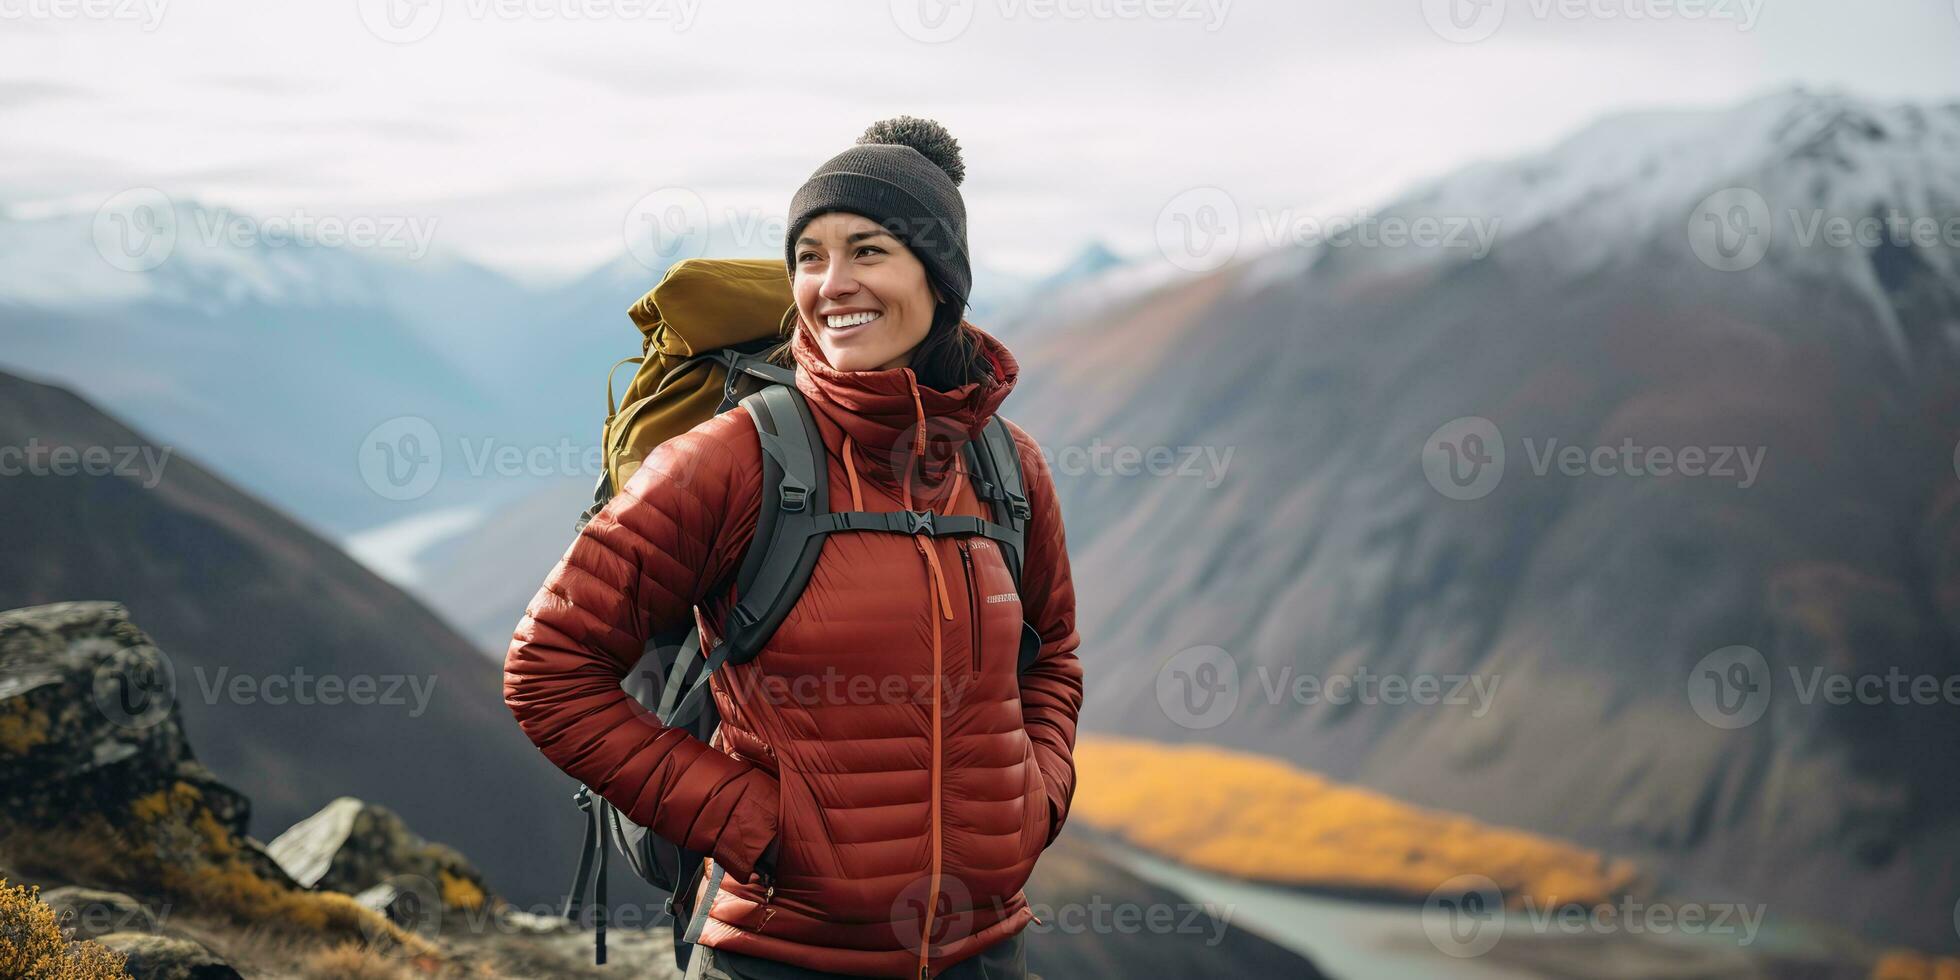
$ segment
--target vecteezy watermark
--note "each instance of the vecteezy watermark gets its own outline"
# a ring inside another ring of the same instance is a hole
[[[1408,215],[1393,213],[1378,216],[1366,208],[1351,214],[1314,215],[1300,214],[1290,209],[1257,212],[1257,222],[1268,245],[1285,246],[1379,249],[1463,249],[1473,260],[1485,257],[1493,246],[1502,221],[1497,216],[1471,215]]]
[[[134,730],[147,729],[163,721],[182,696],[193,693],[205,704],[388,707],[407,706],[409,718],[419,717],[427,710],[436,682],[435,675],[312,672],[301,666],[276,673],[241,672],[224,665],[211,670],[201,665],[192,668],[193,687],[186,689],[179,682],[179,671],[171,657],[153,647],[120,648],[108,643],[110,656],[102,661],[92,681],[92,699],[101,714],[119,727]]]
[[[377,424],[362,437],[356,449],[357,465],[364,483],[378,495],[388,500],[404,501],[420,498],[431,491],[445,471],[445,460],[452,458],[434,424],[420,416],[397,416]],[[458,437],[453,458],[461,460],[461,472],[472,478],[544,478],[560,476],[596,477],[607,471],[605,453],[601,445],[561,438],[553,442],[524,444],[506,442],[495,436]]]
[[[1212,489],[1221,484],[1237,447],[1204,445],[1156,446],[1143,447],[1129,444],[1106,444],[1094,437],[1088,445],[1041,446],[1040,451],[1053,474],[1060,476],[1141,476],[1202,479],[1205,489]]]
[[[688,31],[694,22],[701,0],[356,0],[360,21],[373,36],[388,43],[405,44],[422,40],[433,34],[450,12],[472,21],[541,22],[576,22],[615,21],[625,23],[666,23],[676,32]]]
[[[261,217],[238,215],[222,207],[198,211],[193,222],[199,241],[207,247],[260,248],[349,247],[363,249],[400,251],[414,261],[427,255],[438,226],[439,218],[398,215],[313,215],[300,208],[290,214]]]
[[[1068,935],[1092,934],[1097,935],[1172,935],[1200,937],[1204,946],[1217,946],[1223,941],[1236,910],[1235,905],[1209,902],[1147,903],[1106,901],[1099,893],[1092,893],[1088,902],[1032,903],[1027,906],[1033,919],[1027,930],[1042,934],[1056,932]],[[997,898],[992,901],[997,912],[1005,913],[1005,901]]]
[[[1880,214],[1842,214],[1819,208],[1788,208],[1778,213],[1761,193],[1750,187],[1726,187],[1707,195],[1690,213],[1686,230],[1691,251],[1708,267],[1723,272],[1745,271],[1760,263],[1773,246],[1785,245],[1804,250],[1820,247],[1834,249],[1870,249],[1882,246],[1949,250],[1960,249],[1960,214],[1909,214],[1895,207]]]
[[[1451,214],[1376,214],[1368,208],[1349,213],[1313,214],[1287,208],[1255,210],[1247,223],[1234,197],[1220,187],[1208,186],[1188,189],[1171,198],[1157,214],[1154,231],[1160,253],[1175,266],[1189,272],[1204,272],[1219,268],[1235,257],[1249,232],[1256,232],[1257,241],[1268,247],[1321,247],[1335,249],[1398,250],[1402,249],[1459,250],[1472,259],[1482,259],[1492,250],[1502,221],[1496,216]]]
[[[1140,21],[1186,22],[1200,25],[1205,31],[1217,31],[1223,24],[1232,0],[995,0],[992,6],[1001,21],[1135,22]],[[969,28],[981,3],[977,0],[890,0],[889,7],[893,22],[906,37],[924,43],[940,43],[958,38]]]
[[[64,904],[57,916],[57,924],[62,930],[85,936],[99,936],[117,932],[162,933],[172,915],[173,905],[170,901],[147,902],[127,906],[109,902],[82,899],[77,904]]]
[[[0,477],[37,476],[113,476],[133,481],[145,489],[153,489],[160,483],[165,466],[175,447],[144,445],[96,445],[44,444],[36,437],[31,437],[24,445],[0,445]]]
[[[314,215],[301,208],[285,215],[243,216],[223,207],[196,210],[187,226],[181,222],[173,199],[156,188],[128,188],[108,199],[98,209],[91,228],[95,251],[112,267],[131,272],[145,272],[161,266],[173,255],[187,229],[204,248],[350,248],[399,250],[413,260],[427,255],[440,219],[399,215]]]
[[[1594,21],[1635,23],[1664,21],[1732,23],[1737,31],[1750,31],[1755,25],[1766,0],[1522,0],[1421,0],[1422,15],[1432,32],[1447,41],[1467,44],[1485,40],[1496,34],[1512,11],[1534,21]]]
[[[1481,874],[1456,875],[1430,892],[1420,913],[1425,934],[1436,950],[1455,958],[1473,958],[1489,954],[1505,936],[1514,932],[1536,936],[1593,937],[1616,935],[1687,935],[1731,937],[1738,948],[1753,945],[1768,911],[1766,904],[1645,901],[1625,894],[1606,902],[1575,902],[1527,894],[1510,903],[1496,882]]]
[[[1290,704],[1303,707],[1348,704],[1470,708],[1471,717],[1482,718],[1493,704],[1501,678],[1495,675],[1376,672],[1363,665],[1352,671],[1325,674],[1301,672],[1289,664],[1275,670],[1263,663],[1255,667],[1255,690],[1268,705]],[[1183,648],[1160,665],[1156,680],[1157,700],[1166,717],[1182,727],[1197,730],[1213,729],[1233,715],[1246,692],[1235,657],[1219,646],[1203,645]]]
[[[1789,688],[1798,704],[1886,706],[1960,706],[1960,674],[1909,673],[1892,664],[1880,672],[1849,673],[1831,672],[1820,666],[1806,668],[1788,666]],[[1752,725],[1763,716],[1776,693],[1773,673],[1763,655],[1752,647],[1738,645],[1721,648],[1704,656],[1693,668],[1687,681],[1690,706],[1706,723],[1730,731]]]
[[[47,21],[110,21],[135,23],[144,32],[152,32],[162,23],[170,0],[0,0],[0,21],[42,20]]]
[[[1766,446],[1724,445],[1651,446],[1638,443],[1629,435],[1616,444],[1586,446],[1562,443],[1555,436],[1540,440],[1525,436],[1522,442],[1531,472],[1540,479],[1554,473],[1567,477],[1679,477],[1733,480],[1738,489],[1749,489],[1758,481],[1766,455]],[[1479,415],[1455,418],[1439,427],[1424,441],[1421,460],[1425,477],[1436,491],[1454,500],[1475,500],[1492,493],[1504,476],[1507,457],[1503,435],[1495,423]]]

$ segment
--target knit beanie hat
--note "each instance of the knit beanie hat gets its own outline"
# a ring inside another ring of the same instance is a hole
[[[964,310],[972,286],[967,248],[965,207],[958,186],[965,174],[958,143],[944,127],[932,120],[903,115],[873,123],[854,145],[823,163],[794,195],[788,215],[785,261],[792,278],[795,271],[796,239],[808,222],[823,212],[846,211],[868,217],[905,243],[952,295],[947,297],[954,310]]]

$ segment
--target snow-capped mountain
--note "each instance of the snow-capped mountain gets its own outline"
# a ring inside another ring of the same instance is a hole
[[[1960,217],[1953,147],[1960,106],[1891,106],[1835,94],[1783,93],[1725,110],[1609,117],[1541,155],[1471,168],[1380,209],[1377,215],[1488,217],[1500,228],[1491,250],[1315,246],[1263,256],[1056,324],[1016,348],[1025,369],[1012,411],[1050,450],[1068,518],[1088,684],[1084,726],[1170,740],[1200,739],[1266,752],[1415,801],[1558,835],[1643,861],[1667,887],[1770,901],[1777,912],[1832,920],[1861,935],[1953,951],[1952,902],[1960,890],[1960,711],[1945,701],[1833,702],[1815,683],[1960,676],[1960,281],[1949,242],[1800,240],[1785,218]],[[1730,231],[1750,228],[1730,188],[1758,193],[1774,216],[1763,237],[1697,238],[1702,213]],[[1328,695],[1367,675],[1435,685],[1429,700],[1375,686],[1373,700]],[[1722,713],[1728,701],[1761,707],[1753,722]],[[1733,685],[1737,646],[1760,654]],[[1118,469],[1118,448],[1131,446],[1144,462]],[[1222,698],[1190,698],[1196,676]]]

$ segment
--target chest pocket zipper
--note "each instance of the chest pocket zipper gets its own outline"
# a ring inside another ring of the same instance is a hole
[[[980,588],[976,574],[976,567],[968,541],[962,539],[959,543],[965,572],[969,596],[970,618],[971,655],[972,659],[971,672],[977,676],[981,670],[981,645],[982,641]]]

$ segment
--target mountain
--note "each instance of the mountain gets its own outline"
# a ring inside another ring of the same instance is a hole
[[[1492,248],[1301,246],[1165,285],[1024,337],[1022,385],[1006,408],[1050,450],[1068,517],[1088,682],[1084,728],[1258,750],[1404,798],[1638,858],[1682,890],[1753,897],[1873,937],[1951,952],[1960,857],[1960,713],[1941,691],[1960,670],[1960,274],[1953,245],[1837,244],[1803,229],[1889,214],[1945,220],[1960,212],[1960,106],[1889,105],[1799,90],[1709,112],[1648,113],[1606,119],[1540,155],[1454,174],[1374,213],[1499,229]],[[1893,674],[1922,686],[1877,703],[1835,703],[1821,681],[1867,691]],[[1375,688],[1373,699],[1329,695],[1364,672],[1441,689]],[[1158,466],[1118,467],[1117,447],[1168,452]],[[1753,722],[1724,710],[1738,697],[1763,713]],[[1223,691],[1223,711],[1196,716],[1194,706]],[[1680,473],[1696,451],[1706,475]]]
[[[20,449],[0,487],[0,609],[76,600],[111,599],[157,641],[186,727],[210,771],[254,800],[249,832],[265,840],[339,795],[359,795],[430,828],[474,856],[496,889],[523,903],[550,901],[576,860],[577,815],[569,803],[574,785],[522,736],[502,702],[501,672],[425,607],[368,571],[333,545],[167,446],[118,422],[68,390],[0,373],[0,445]]]
[[[141,423],[165,443],[198,456],[216,472],[326,534],[343,539],[432,514],[513,506],[569,476],[597,479],[584,463],[597,448],[606,369],[640,351],[641,337],[625,314],[675,260],[693,254],[775,257],[779,246],[727,225],[665,251],[633,250],[563,285],[527,286],[444,250],[435,219],[381,226],[380,246],[336,247],[208,202],[145,191],[122,195],[96,212],[51,207],[0,209],[0,365],[90,392],[106,410]],[[984,266],[977,270],[972,315],[982,322],[1024,295],[1026,281]],[[431,457],[434,480],[397,482],[407,453]]]
[[[92,215],[64,213],[0,220],[0,254],[9,257],[0,280],[0,322],[8,339],[0,363],[89,392],[117,416],[138,420],[163,443],[209,458],[225,477],[329,533],[346,533],[426,508],[498,498],[512,489],[494,473],[471,474],[462,446],[492,440],[526,446],[548,441],[549,424],[531,424],[500,383],[505,374],[470,354],[471,345],[425,327],[441,308],[455,315],[483,314],[511,301],[490,273],[435,257],[394,259],[267,238],[242,244],[213,229],[249,227],[241,216],[193,201],[163,202],[152,214],[174,214],[174,246],[153,269],[131,270],[110,265],[116,250],[98,252]],[[373,442],[393,439],[404,424],[435,435],[449,452],[435,461],[445,478],[418,495],[397,494],[380,477],[386,461]],[[516,328],[487,317],[474,323],[487,350],[508,349],[496,336]]]

